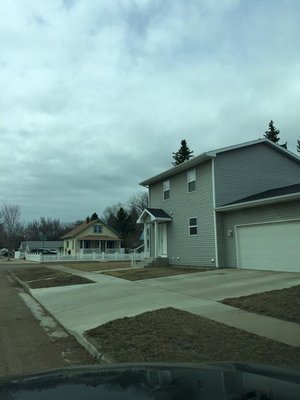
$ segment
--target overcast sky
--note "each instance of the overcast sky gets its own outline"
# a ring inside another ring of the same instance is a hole
[[[272,118],[280,132],[281,142],[288,141],[289,150],[296,152],[296,141],[299,137],[300,53],[300,1],[281,0],[64,0],[0,0],[0,136],[1,142],[0,165],[0,203],[20,204],[23,220],[29,220],[43,216],[70,221],[83,218],[95,211],[100,215],[106,206],[124,201],[141,189],[139,182],[171,167],[172,152],[178,150],[181,140],[185,139],[195,154],[262,137]]]

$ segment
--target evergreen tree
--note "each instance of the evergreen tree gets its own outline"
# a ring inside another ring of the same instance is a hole
[[[93,221],[98,219],[98,216],[96,212],[94,212],[91,217],[90,220]]]
[[[188,160],[193,157],[193,151],[191,151],[187,145],[187,144],[186,140],[182,140],[180,149],[176,152],[174,153],[173,151],[173,158],[175,161],[171,163],[175,166],[178,165]]]
[[[273,120],[271,120],[269,124],[269,128],[265,133],[264,137],[270,140],[275,143],[278,143],[280,139],[279,136],[280,130],[279,130],[275,128]]]
[[[274,127],[274,122],[271,120],[269,124],[269,128],[265,133],[264,137],[279,145],[279,143],[278,143],[280,139],[279,136],[280,130],[276,129],[275,125]],[[282,148],[287,149],[287,142],[283,143],[285,144],[280,145]]]
[[[297,142],[297,151],[300,152],[300,139],[298,139]]]

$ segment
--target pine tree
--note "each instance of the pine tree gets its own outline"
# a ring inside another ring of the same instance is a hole
[[[188,160],[193,157],[193,151],[191,151],[187,145],[187,144],[186,140],[182,140],[180,149],[176,152],[174,153],[173,151],[173,158],[175,161],[171,163],[175,166],[178,165]]]
[[[90,220],[93,221],[98,219],[98,216],[96,212],[94,212],[91,217]]]
[[[279,136],[280,130],[276,129],[274,125],[274,122],[271,120],[269,124],[269,128],[265,133],[264,137],[265,137],[273,142],[277,144],[281,147],[285,149],[287,149],[287,142],[281,145],[278,143],[280,139]]]
[[[300,139],[298,139],[297,142],[297,151],[300,152]]]
[[[264,137],[270,140],[275,143],[278,143],[280,139],[278,135],[279,135],[280,131],[281,130],[276,129],[274,125],[274,122],[271,120],[269,124],[269,128],[265,133]]]

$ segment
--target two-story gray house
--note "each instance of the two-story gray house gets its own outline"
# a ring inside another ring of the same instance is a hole
[[[145,251],[153,258],[166,258],[171,265],[231,267],[300,272],[300,158],[293,153],[266,139],[257,140],[204,153],[142,182],[141,185],[149,188],[149,208],[144,210],[138,221],[144,224]]]

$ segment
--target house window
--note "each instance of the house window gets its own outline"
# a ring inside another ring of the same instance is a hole
[[[68,249],[69,247],[69,241],[67,241],[66,246]]]
[[[102,233],[102,226],[100,225],[94,225],[93,228],[93,232],[96,233]]]
[[[170,197],[170,181],[168,180],[163,182],[163,198],[164,200],[168,200]]]
[[[196,170],[194,169],[187,172],[187,190],[188,192],[192,192],[195,191],[196,187]]]
[[[189,218],[189,235],[192,236],[197,235],[197,218],[195,217],[191,218]]]

